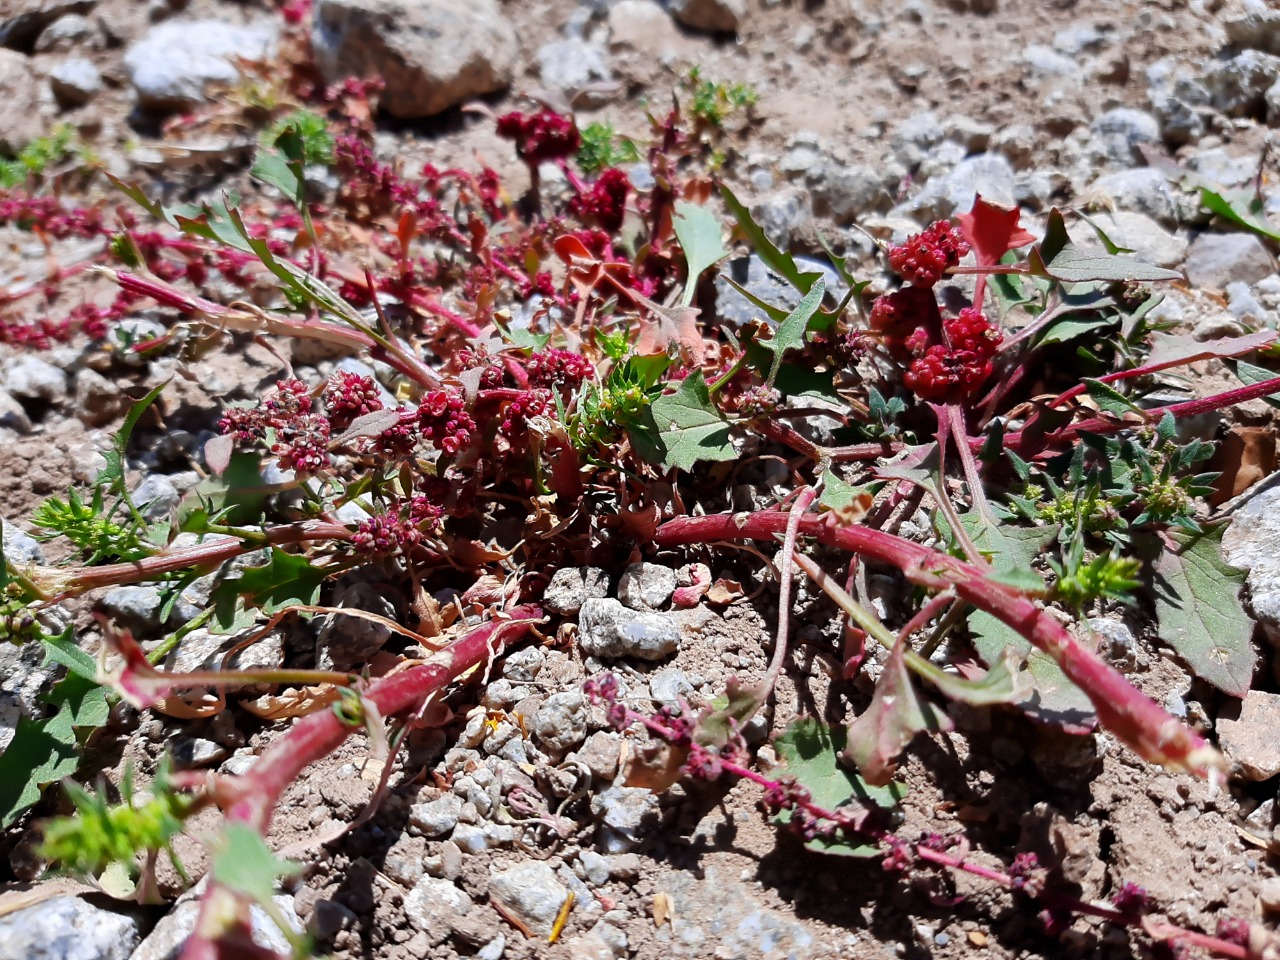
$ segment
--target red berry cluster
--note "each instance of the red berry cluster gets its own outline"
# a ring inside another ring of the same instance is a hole
[[[423,397],[418,410],[418,424],[422,438],[449,455],[455,455],[471,443],[477,425],[466,409],[465,400],[461,393],[452,389],[442,389],[429,392]]]
[[[937,284],[948,268],[956,266],[961,258],[970,251],[970,246],[961,234],[950,222],[939,220],[930,225],[925,231],[911,236],[902,244],[889,247],[888,258],[891,266],[898,274],[918,287],[930,288]]]
[[[593,374],[594,368],[589,360],[580,354],[557,348],[552,348],[547,350],[534,353],[526,363],[526,369],[531,387],[561,388],[571,391],[576,390]]]
[[[599,176],[589,190],[572,199],[569,206],[570,212],[581,219],[592,219],[603,231],[615,233],[622,228],[630,182],[625,172],[616,168],[606,168]]]
[[[480,385],[481,389],[497,389],[503,387],[506,379],[506,372],[501,362],[484,351],[462,348],[455,351],[452,358],[459,370],[471,370],[478,369],[482,370]]]
[[[399,500],[381,512],[374,514],[358,524],[351,541],[356,550],[364,554],[374,556],[384,556],[409,549],[421,542],[424,534],[436,530],[443,515],[443,508],[424,495],[416,495],[411,498]]]
[[[923,326],[937,313],[936,303],[932,291],[926,288],[914,286],[907,286],[878,297],[872,306],[868,320],[871,330],[882,335],[887,343],[905,339]]]
[[[553,415],[554,409],[551,403],[551,392],[545,389],[535,389],[522,394],[507,405],[504,418],[498,429],[498,433],[514,445],[528,434],[530,422],[535,418]]]
[[[376,384],[372,378],[345,371],[336,371],[327,382],[322,397],[332,427],[339,431],[346,430],[354,420],[363,415],[383,409],[383,404]]]
[[[500,137],[515,141],[518,155],[530,166],[536,166],[545,161],[566,157],[576,152],[581,144],[581,137],[573,119],[543,108],[535,114],[527,114],[517,111],[500,116],[497,121],[497,132]]]
[[[971,307],[962,310],[958,316],[943,322],[944,342],[928,345],[923,328],[905,340],[915,354],[904,377],[904,383],[925,400],[956,399],[970,397],[985,384],[992,371],[992,359],[1003,336],[977,308]]]

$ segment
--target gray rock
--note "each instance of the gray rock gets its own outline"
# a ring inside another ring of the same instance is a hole
[[[46,665],[42,646],[38,644],[13,645],[7,643],[0,645],[0,753],[12,742],[20,717],[37,718],[43,713],[40,697],[55,680],[57,668],[52,662]]]
[[[1091,219],[1115,244],[1133,251],[1136,258],[1166,268],[1173,268],[1182,263],[1187,253],[1188,245],[1186,240],[1166,230],[1145,214],[1126,211],[1094,214]],[[1088,224],[1078,223],[1069,227],[1069,233],[1079,245],[1087,247],[1101,247],[1095,231]]]
[[[1198,288],[1223,290],[1228,283],[1237,280],[1252,284],[1275,272],[1274,260],[1257,236],[1245,232],[1224,233],[1203,233],[1191,243],[1185,265],[1185,271],[1191,284]]]
[[[448,0],[318,0],[313,15],[312,48],[316,64],[328,83],[350,76],[381,76],[387,85],[380,97],[381,108],[392,116],[409,120],[438,114],[469,99],[504,89],[512,79],[519,49],[513,23],[494,0],[470,0],[465,4]]]
[[[595,567],[566,567],[556,571],[544,593],[543,604],[549,611],[565,616],[577,615],[586,599],[607,597],[609,586],[608,577],[602,569]]]
[[[178,960],[184,943],[194,930],[201,905],[197,898],[206,887],[203,881],[178,901],[173,910],[162,918],[147,937],[130,956],[128,960]],[[254,905],[250,907],[251,933],[254,943],[265,950],[289,955],[290,943],[261,906]],[[304,927],[296,912],[293,896],[276,894],[272,899],[275,906],[293,932],[300,935],[304,933]]]
[[[315,903],[306,927],[311,935],[322,941],[331,941],[341,931],[353,927],[358,921],[357,914],[339,902],[328,899],[319,899]]]
[[[1053,49],[1067,56],[1074,57],[1084,53],[1099,50],[1106,42],[1105,38],[1094,24],[1084,23],[1077,23],[1056,32],[1051,41]]]
[[[650,694],[653,700],[664,706],[678,706],[681,700],[687,700],[695,689],[687,674],[683,671],[675,668],[665,668],[656,672],[649,677]]]
[[[679,648],[680,636],[676,622],[667,614],[652,612],[639,612],[628,609],[617,600],[607,599],[589,599],[583,603],[579,617],[579,648],[585,655],[609,658],[629,656],[647,660],[659,660],[675,652]]]
[[[169,478],[163,474],[152,473],[147,475],[143,480],[132,492],[133,501],[143,515],[150,520],[156,520],[166,516],[177,507],[181,499],[181,493]]]
[[[41,358],[28,353],[19,355],[6,363],[0,374],[0,387],[16,398],[54,403],[63,399],[67,393],[68,381],[64,372]]]
[[[434,947],[441,943],[451,935],[459,920],[470,912],[473,905],[470,897],[450,880],[424,877],[414,887],[404,899],[404,912],[412,925],[427,936],[428,945]]]
[[[1226,703],[1215,724],[1220,746],[1231,767],[1232,776],[1255,782],[1268,780],[1280,773],[1280,739],[1274,733],[1280,726],[1280,694],[1252,690],[1240,701],[1231,700]]]
[[[1236,155],[1219,147],[1195,151],[1187,160],[1187,167],[1218,186],[1227,187],[1249,184],[1257,174],[1257,157]]]
[[[608,882],[610,875],[610,860],[590,849],[580,851],[578,858],[588,882],[595,886],[601,886]]]
[[[222,762],[229,754],[228,748],[211,740],[197,737],[183,737],[173,742],[169,748],[178,769],[192,769],[209,767]]]
[[[41,32],[35,43],[36,52],[43,53],[65,51],[82,44],[88,45],[101,35],[89,18],[79,14],[71,13],[58,18]]]
[[[101,612],[132,630],[140,633],[156,631],[161,626],[160,615],[163,604],[163,598],[159,588],[153,585],[127,585],[111,588],[98,600],[98,607]]]
[[[326,616],[315,641],[317,665],[321,669],[353,670],[364,664],[385,645],[392,635],[392,628],[386,624],[354,616],[331,614]],[[394,620],[397,606],[386,596],[386,591],[375,584],[363,581],[343,585],[335,593],[333,607],[363,611]]]
[[[716,281],[717,316],[720,321],[739,326],[757,318],[764,319],[761,311],[728,283],[726,276],[763,301],[789,312],[800,302],[801,294],[786,281],[772,273],[763,260],[754,253],[747,257],[736,258],[725,263]],[[812,257],[794,256],[794,261],[801,272],[817,272],[822,274],[830,297],[841,298],[847,290],[843,280],[829,263]]]
[[[594,87],[599,87],[612,81],[612,75],[606,59],[605,51],[595,45],[578,38],[553,41],[542,46],[537,53],[539,73],[543,87],[549,90],[561,92],[567,96],[581,95],[583,105],[600,105],[602,98],[589,92]]]
[[[1161,135],[1159,120],[1150,113],[1130,108],[1121,107],[1110,110],[1098,117],[1090,126],[1090,152],[1111,162],[1129,164],[1141,157],[1136,148],[1140,144],[1157,142]]]
[[[830,160],[824,160],[809,171],[808,181],[815,212],[832,218],[838,225],[852,224],[864,215],[886,212],[892,205],[897,184],[905,173],[903,169],[879,169],[866,165],[849,165]]]
[[[1280,487],[1259,492],[1235,512],[1230,525],[1223,536],[1223,557],[1229,564],[1246,569],[1250,608],[1274,646],[1280,647]]]
[[[184,637],[177,648],[166,658],[165,669],[176,672],[222,669],[253,670],[279,667],[283,659],[284,649],[282,634],[273,632],[240,650],[224,664],[226,653],[242,641],[245,636],[214,634],[202,629],[196,629]]]
[[[59,104],[64,108],[75,108],[83,105],[92,99],[102,88],[102,78],[97,68],[90,60],[83,58],[73,58],[58,64],[50,71],[50,88]]]
[[[896,160],[909,168],[914,168],[920,163],[926,151],[941,141],[943,137],[943,126],[938,116],[930,110],[913,114],[901,122],[890,138],[890,147]]]
[[[612,786],[591,797],[591,808],[594,815],[600,820],[601,826],[596,843],[607,853],[614,854],[627,852],[640,842],[644,821],[658,809],[658,801],[652,791],[642,788]]]
[[[87,14],[94,9],[97,0],[16,0],[0,6],[0,46],[18,50],[30,50],[41,33],[50,24],[62,17],[73,14]]]
[[[491,873],[489,887],[491,896],[541,938],[549,934],[569,893],[558,880],[550,865],[541,861],[529,861],[507,869]]]
[[[1228,40],[1236,46],[1247,49],[1255,49],[1274,54],[1280,54],[1280,9],[1256,3],[1237,6],[1228,11],[1222,22]]]
[[[1224,291],[1228,299],[1228,312],[1238,320],[1250,323],[1266,323],[1274,328],[1275,316],[1265,309],[1256,297],[1252,288],[1242,281],[1234,281],[1227,284]]]
[[[997,153],[983,153],[962,160],[948,175],[931,178],[916,196],[894,209],[896,215],[932,220],[948,218],[959,212],[968,212],[978,195],[998,205],[1009,207],[1014,205],[1015,174],[1007,159]]]
[[[788,251],[796,239],[812,227],[812,198],[808,190],[800,187],[788,187],[756,199],[750,205],[750,212],[753,219],[779,250]]]
[[[505,950],[506,944],[505,936],[499,933],[496,937],[483,946],[476,954],[477,960],[501,960]]]
[[[204,102],[209,89],[215,85],[234,84],[240,77],[237,59],[266,60],[274,46],[277,34],[274,26],[265,24],[242,26],[215,20],[170,20],[154,26],[125,53],[124,64],[141,107],[152,110],[182,109]]]
[[[1075,59],[1058,52],[1051,47],[1040,44],[1031,44],[1025,48],[1022,59],[1032,77],[1037,79],[1056,78],[1076,78],[1079,73],[1079,67]]]
[[[1091,184],[1086,193],[1087,199],[1094,204],[1142,213],[1168,226],[1176,227],[1179,219],[1179,203],[1173,188],[1164,174],[1152,168],[1140,168],[1114,172],[1100,177]]]
[[[26,435],[32,433],[33,425],[29,415],[20,403],[10,394],[6,391],[0,389],[0,427],[21,435]]]
[[[585,700],[581,692],[576,690],[554,693],[547,697],[539,707],[534,717],[533,730],[543,747],[556,754],[561,754],[582,744],[586,736],[587,726],[587,713]]]
[[[1149,659],[1139,647],[1132,632],[1126,624],[1106,617],[1089,618],[1088,624],[1091,630],[1103,640],[1102,653],[1120,669],[1127,672],[1148,667]]]
[[[464,804],[463,798],[454,793],[446,793],[434,800],[423,803],[414,804],[410,807],[409,826],[427,837],[436,838],[449,834],[457,824]]]
[[[965,115],[953,115],[945,121],[945,137],[960,144],[970,153],[974,153],[986,151],[996,133],[996,128],[990,124]]]
[[[141,937],[135,917],[100,909],[77,897],[58,896],[0,918],[0,957],[13,960],[125,960]]]
[[[1199,140],[1205,130],[1205,116],[1212,113],[1210,107],[1212,96],[1207,88],[1195,78],[1188,75],[1186,67],[1171,58],[1163,58],[1147,68],[1148,95],[1153,114],[1159,122],[1163,139],[1174,146]]]
[[[0,106],[0,153],[14,155],[29,142],[48,133],[48,112],[43,107],[44,99],[41,81],[25,56],[12,50],[0,49],[0,90],[5,91]]]
[[[1266,120],[1269,126],[1274,127],[1280,126],[1280,80],[1276,80],[1267,90],[1264,96]]]
[[[1201,79],[1201,83],[1209,91],[1213,107],[1229,116],[1262,118],[1266,109],[1265,98],[1267,90],[1280,78],[1280,57],[1255,50],[1246,50],[1231,58],[1211,62]]]
[[[596,779],[604,781],[612,781],[618,770],[621,747],[621,742],[617,733],[601,730],[591,734],[581,749],[575,752],[574,757],[586,765]]]
[[[676,586],[676,572],[671,567],[645,562],[628,566],[621,577],[618,586],[618,598],[625,605],[637,610],[655,610],[663,608],[670,600]]]
[[[501,672],[504,679],[517,682],[528,683],[536,679],[546,662],[546,655],[539,647],[525,647],[515,651],[507,656],[502,663]]]
[[[11,523],[6,522],[0,525],[0,538],[3,542],[3,556],[11,563],[18,566],[25,566],[32,563],[41,564],[46,561],[40,543],[32,536]]]
[[[746,12],[746,0],[668,0],[667,5],[672,16],[680,23],[695,30],[711,32],[736,32]]]

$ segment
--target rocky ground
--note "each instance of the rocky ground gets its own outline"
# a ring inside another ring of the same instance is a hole
[[[1280,324],[1280,282],[1271,248],[1254,235],[1222,223],[1144,157],[1166,157],[1225,189],[1257,183],[1264,211],[1280,223],[1280,181],[1269,137],[1280,121],[1280,3],[1163,0],[815,0],[508,0],[317,0],[312,38],[317,65],[334,73],[388,70],[379,151],[406,164],[495,165],[519,191],[528,175],[474,104],[500,113],[534,94],[642,137],[645,104],[661,104],[689,72],[752,86],[760,99],[733,127],[723,168],[773,239],[800,254],[820,255],[819,236],[856,257],[871,252],[867,234],[889,238],[968,209],[975,194],[1022,208],[1033,230],[1052,205],[1085,208],[1116,243],[1185,275],[1160,308],[1163,318],[1207,339]],[[611,668],[637,704],[707,703],[731,677],[759,678],[775,620],[773,589],[752,559],[726,555],[717,574],[743,581],[745,597],[681,612],[670,608],[681,558],[673,555],[622,570],[565,569],[548,590],[547,607],[580,631],[577,648],[522,648],[441,704],[440,724],[414,734],[374,817],[357,823],[383,771],[354,742],[316,767],[288,792],[271,843],[310,866],[277,904],[336,958],[775,958],[1137,955],[1125,933],[1083,920],[1051,939],[1021,902],[965,877],[949,892],[883,874],[876,863],[809,855],[762,820],[753,786],[679,785],[659,796],[618,781],[627,746],[581,694],[584,679]],[[1211,929],[1222,911],[1255,920],[1280,907],[1273,861],[1280,697],[1272,641],[1280,639],[1280,492],[1262,482],[1235,511],[1226,556],[1245,568],[1263,665],[1242,705],[1192,682],[1136,611],[1100,620],[1112,658],[1141,689],[1216,737],[1236,771],[1225,795],[1142,764],[1106,735],[1070,738],[998,712],[965,711],[953,736],[918,743],[907,765],[909,828],[966,832],[973,849],[996,864],[1018,850],[1039,850],[1087,898],[1139,883],[1174,921]],[[252,97],[257,60],[272,64],[284,21],[274,6],[218,0],[0,0],[0,150],[9,152],[67,122],[106,169],[178,200],[242,185],[253,131],[173,121],[221,96]],[[170,360],[139,362],[75,342],[44,352],[0,352],[0,483],[6,554],[22,563],[41,556],[41,545],[17,533],[41,498],[92,478],[124,409],[121,395],[179,373]],[[101,897],[63,895],[0,916],[0,958],[170,958],[194,923],[194,903],[131,910]],[[162,515],[200,480],[191,460],[224,402],[251,398],[280,375],[279,355],[253,345],[237,355],[212,355],[194,383],[179,376],[162,402],[168,434],[148,436],[130,463],[148,509]],[[282,726],[231,709],[205,720],[118,716],[95,749],[101,770],[152,769],[165,746],[187,767],[241,771]],[[831,613],[802,593],[795,627],[802,643],[758,737],[758,759],[769,760],[768,734],[797,713],[844,715],[819,644]],[[240,664],[275,664],[283,654],[333,664],[390,640],[320,621],[270,636],[238,654]],[[30,649],[2,650],[0,748],[54,675]],[[40,281],[51,267],[46,248],[25,231],[0,231],[0,290]],[[152,587],[120,587],[96,598],[97,608],[157,637],[162,598]],[[1232,426],[1256,431],[1244,490],[1276,469],[1271,408],[1257,400],[1233,414]],[[0,878],[19,885],[38,876],[29,817],[5,836]],[[360,577],[338,582],[327,602],[394,614],[399,600]],[[182,670],[220,661],[226,638],[195,631],[168,664]],[[746,251],[733,268],[764,292],[772,282]],[[408,8],[405,15],[358,28],[361,8]],[[294,369],[327,376],[336,361],[293,354]],[[568,924],[554,947],[546,937],[569,896]],[[447,26],[435,42],[406,28],[427,21]],[[749,310],[723,286],[722,316]],[[97,195],[105,185],[70,179],[65,190]],[[492,907],[494,901],[530,929],[527,938]],[[82,254],[69,246],[54,249],[64,268]],[[178,603],[170,625],[193,614]]]

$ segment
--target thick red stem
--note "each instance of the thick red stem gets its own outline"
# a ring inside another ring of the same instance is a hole
[[[1218,775],[1222,759],[1203,739],[1127,682],[1122,675],[1077,641],[1030,598],[988,578],[986,570],[911,541],[884,532],[860,526],[839,527],[829,524],[824,518],[810,517],[802,519],[799,532],[829,546],[851,551],[902,570],[911,582],[933,589],[952,588],[958,597],[1009,625],[1039,649],[1052,656],[1069,679],[1088,695],[1103,726],[1149,761],[1204,776]],[[763,513],[676,518],[659,527],[653,540],[662,548],[721,540],[773,540],[786,529],[790,514],[771,510]]]

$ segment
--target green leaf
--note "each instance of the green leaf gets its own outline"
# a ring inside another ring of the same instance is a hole
[[[813,802],[826,809],[834,811],[849,803],[856,803],[862,807],[896,811],[906,793],[906,786],[900,783],[891,783],[885,786],[872,786],[841,764],[839,758],[846,748],[847,736],[844,729],[827,725],[813,718],[801,718],[791,722],[785,731],[773,743],[784,771],[809,792]],[[819,852],[858,857],[870,857],[880,852],[875,844],[858,844],[840,831],[829,838],[816,838],[806,844],[806,848]],[[784,825],[790,821],[790,811],[784,811],[774,821]]]
[[[69,628],[65,633],[55,637],[43,637],[41,641],[45,648],[46,664],[55,663],[65,667],[73,675],[94,683],[98,675],[98,664],[95,658],[83,650],[75,643],[73,630]]]
[[[842,755],[845,760],[854,764],[868,783],[878,785],[888,784],[896,771],[897,758],[919,732],[952,731],[953,725],[949,717],[932,703],[918,696],[905,663],[906,641],[901,636],[891,651],[868,708],[848,725],[848,745]]]
[[[689,470],[699,461],[722,461],[730,459],[737,455],[729,439],[730,426],[722,418],[710,398],[708,389],[701,371],[696,371],[681,382],[676,392],[659,397],[650,407],[654,429],[637,448],[641,454],[665,467]],[[631,434],[634,442],[638,432],[633,430]]]
[[[302,865],[277,858],[267,846],[265,841],[255,830],[243,823],[229,822],[211,849],[211,865],[214,882],[259,904],[269,904],[277,886],[277,880],[298,875],[303,870]]]
[[[1036,649],[1016,630],[984,611],[974,610],[968,614],[968,623],[976,651],[983,662],[990,666],[997,664],[1011,652],[1016,659],[1026,661],[1026,672],[1032,683],[1032,690],[1015,702],[1020,709],[1034,719],[1059,726],[1070,731],[1084,733],[1093,729],[1096,719],[1091,702],[1086,694],[1066,677],[1052,657]]]
[[[1143,546],[1148,554],[1160,550],[1154,561],[1156,611],[1160,639],[1171,646],[1195,674],[1231,696],[1243,697],[1250,689],[1257,658],[1252,639],[1254,624],[1242,607],[1238,594],[1245,580],[1244,572],[1226,563],[1220,555],[1224,524],[1197,535],[1171,530],[1168,535],[1177,545],[1177,550],[1161,549],[1155,538],[1147,538]]]
[[[823,486],[821,495],[818,502],[820,506],[830,510],[842,510],[850,507],[857,498],[863,494],[871,492],[872,488],[868,485],[851,485],[839,474],[829,466],[823,474]]]
[[[736,677],[731,677],[726,683],[726,695],[702,710],[695,723],[692,733],[693,740],[702,746],[717,749],[723,747],[737,736],[742,726],[752,718],[766,699],[767,692],[756,686],[746,686]]]
[[[1075,283],[1091,281],[1139,281],[1146,282],[1181,279],[1181,274],[1136,260],[1095,252],[1081,250],[1069,239],[1061,213],[1055,208],[1049,216],[1045,237],[1039,247],[1033,249],[1030,258],[1032,275],[1045,277],[1065,283]]]
[[[1143,410],[1129,399],[1110,386],[1098,380],[1085,378],[1083,381],[1087,388],[1087,394],[1098,406],[1102,411],[1121,418],[1128,413],[1136,413],[1143,416]]]
[[[911,668],[916,675],[928,681],[945,696],[949,699],[976,706],[983,706],[1019,702],[1031,691],[1031,681],[1025,671],[1020,670],[1021,660],[1012,650],[1006,650],[1004,655],[981,677],[970,680],[946,671],[921,656],[915,656]]]
[[[56,713],[47,719],[33,720],[27,717],[20,718],[14,737],[0,758],[0,826],[7,827],[37,802],[43,789],[50,784],[76,773],[81,757],[81,741],[87,732],[105,725],[110,714],[106,690],[93,681],[72,673],[54,686],[45,701],[57,708]]]
[[[726,205],[740,228],[749,240],[755,252],[771,270],[781,276],[803,294],[807,294],[818,279],[823,275],[819,272],[801,272],[790,254],[782,252],[772,243],[752,217],[748,209],[741,203],[727,186],[721,186],[721,193]]]
[[[805,344],[805,337],[809,322],[820,307],[825,291],[825,281],[820,277],[791,313],[780,323],[774,337],[770,340],[759,342],[762,348],[773,354],[773,360],[767,379],[768,385],[772,387],[777,377],[785,353],[792,349],[802,349]]]
[[[292,162],[277,149],[260,149],[250,172],[253,178],[277,188],[296,206],[301,203],[305,187],[305,183],[301,164]]]
[[[724,248],[721,237],[721,227],[715,215],[706,207],[682,201],[676,201],[673,226],[687,262],[687,280],[681,303],[686,307],[692,303],[696,289],[698,279],[704,271],[729,255],[730,251]]]
[[[294,604],[314,604],[318,601],[320,584],[327,578],[328,572],[314,566],[303,556],[286,552],[277,547],[271,547],[271,560],[266,566],[246,568],[238,580],[238,589],[269,615]]]
[[[1255,191],[1251,189],[1232,191],[1216,189],[1200,185],[1200,197],[1202,205],[1211,212],[1243,228],[1268,239],[1280,242],[1280,231],[1265,219],[1262,207],[1258,201]]]
[[[1276,372],[1241,360],[1234,360],[1229,364],[1238,378],[1246,385],[1251,385],[1268,380],[1274,379],[1280,375]],[[1280,391],[1262,399],[1272,406],[1280,407]]]

